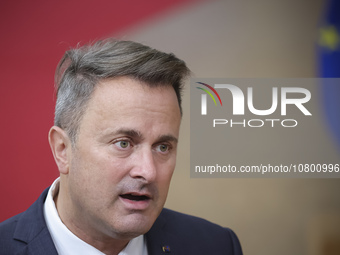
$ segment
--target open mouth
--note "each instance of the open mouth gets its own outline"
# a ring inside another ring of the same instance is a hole
[[[120,195],[120,197],[133,201],[143,201],[148,200],[151,198],[145,195],[141,195],[129,194],[122,194],[124,195]]]

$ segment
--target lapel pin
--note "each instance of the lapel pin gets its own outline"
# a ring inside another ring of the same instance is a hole
[[[170,253],[171,252],[170,247],[171,246],[166,245],[162,247],[163,252],[166,253]]]

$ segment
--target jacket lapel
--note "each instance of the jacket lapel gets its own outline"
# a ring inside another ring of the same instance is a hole
[[[145,234],[146,238],[148,253],[148,255],[153,255],[180,254],[180,245],[181,241],[178,239],[174,233],[170,233],[166,228],[167,223],[166,219],[162,213],[161,213],[148,233]]]
[[[49,232],[44,218],[43,211],[43,207],[44,203],[47,193],[48,189],[46,189],[39,198],[28,210],[23,213],[17,223],[13,238],[18,241],[23,242],[27,244],[18,254],[37,255],[58,255]]]

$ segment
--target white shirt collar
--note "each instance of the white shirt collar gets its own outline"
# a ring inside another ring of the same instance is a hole
[[[48,229],[50,233],[55,246],[59,255],[72,255],[76,254],[89,255],[106,255],[100,251],[82,240],[75,235],[64,225],[59,217],[53,198],[53,194],[59,191],[59,177],[53,183],[50,188],[48,192],[47,197],[44,204],[44,215]],[[146,242],[144,237],[145,236],[141,235],[131,240],[128,244],[118,255],[148,255],[147,251]]]

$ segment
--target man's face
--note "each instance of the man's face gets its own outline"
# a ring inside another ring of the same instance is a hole
[[[176,164],[176,151],[181,115],[175,92],[171,86],[151,88],[140,82],[126,77],[118,78],[101,82],[95,90],[82,119],[76,143],[69,154],[69,172],[66,177],[69,200],[68,217],[76,228],[99,237],[103,235],[115,238],[130,238],[143,234],[149,230],[161,211],[165,202],[170,182]]]

